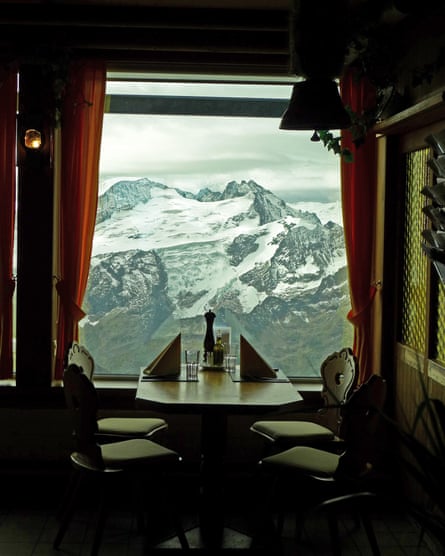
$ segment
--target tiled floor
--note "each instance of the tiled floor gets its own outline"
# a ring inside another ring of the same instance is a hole
[[[60,479],[52,479],[60,482],[53,495],[41,496],[46,482],[39,477],[23,482],[16,477],[16,487],[10,488],[6,496],[0,495],[0,556],[89,556],[92,536],[92,513],[87,506],[77,514],[64,539],[59,550],[53,550],[52,544],[58,525],[56,517],[57,504],[66,484]],[[223,551],[228,554],[256,554],[266,556],[326,556],[330,554],[329,537],[326,522],[319,514],[306,522],[301,540],[297,543],[295,539],[295,522],[293,513],[287,514],[279,545],[269,539],[265,542],[251,539],[252,532],[249,513],[252,509],[248,503],[244,504],[242,496],[231,504],[226,499],[226,527],[223,539]],[[156,510],[152,512],[150,534],[137,533],[135,515],[125,503],[118,503],[119,508],[111,509],[99,556],[139,556],[151,554],[167,554],[179,551],[179,543],[173,532],[156,520]],[[440,556],[442,552],[434,549],[429,541],[420,542],[420,532],[417,525],[387,505],[374,516],[373,523],[382,556]],[[363,527],[356,527],[351,516],[342,516],[341,523],[342,555],[347,556],[372,555]],[[183,521],[190,547],[196,554],[219,554],[219,550],[203,548],[196,525],[197,521],[195,506],[183,498],[180,510],[185,516]],[[12,483],[2,480],[3,485],[11,487]],[[148,496],[147,507],[154,509]]]

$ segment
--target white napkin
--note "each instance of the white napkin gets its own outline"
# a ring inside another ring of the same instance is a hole
[[[276,373],[274,370],[262,357],[242,335],[240,335],[240,377],[263,378],[276,378]]]
[[[146,375],[153,376],[168,376],[179,375],[181,366],[181,333],[180,332],[142,372]]]

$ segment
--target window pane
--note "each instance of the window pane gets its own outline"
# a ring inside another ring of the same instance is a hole
[[[94,354],[99,374],[138,374],[177,333],[181,332],[183,346],[202,348],[205,330],[204,314],[208,306],[216,313],[215,330],[228,327],[235,342],[242,333],[272,366],[281,368],[288,376],[319,376],[320,362],[330,353],[352,343],[352,328],[345,318],[350,307],[340,201],[339,158],[309,139],[313,133],[280,131],[276,113],[277,101],[290,98],[289,86],[173,83],[110,84],[109,94],[134,94],[136,101],[161,106],[162,96],[168,95],[166,106],[180,107],[183,98],[231,100],[234,107],[247,99],[265,99],[263,117],[166,114],[161,108],[157,114],[129,113],[106,113],[104,120],[101,160],[101,186],[90,275],[83,307],[88,315],[81,324],[81,339]],[[199,114],[214,110],[216,104],[203,102]],[[109,106],[117,106],[122,99],[112,98]],[[139,95],[157,95],[146,100]]]

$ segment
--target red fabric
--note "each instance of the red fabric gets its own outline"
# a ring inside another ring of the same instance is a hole
[[[350,150],[355,158],[351,164],[342,160],[341,167],[342,202],[343,218],[350,287],[351,308],[347,317],[354,327],[354,343],[353,350],[359,362],[359,384],[365,382],[376,370],[372,368],[371,309],[376,290],[373,284],[373,247],[376,200],[376,140],[374,132],[368,132],[364,143],[356,148],[351,132],[347,129],[342,135],[342,147]],[[341,78],[340,86],[343,103],[351,108],[354,113],[359,114],[367,108],[374,106],[375,91],[372,85],[364,78],[358,81],[355,77],[353,68]]]
[[[16,118],[17,96],[17,72],[12,69],[1,69],[0,74],[0,208],[0,348],[0,379],[12,379],[13,373],[12,336],[13,334],[12,301],[15,285],[12,272],[14,236],[16,184]]]
[[[61,149],[60,238],[59,244],[60,268],[61,276],[56,288],[59,295],[59,310],[57,330],[57,347],[55,373],[56,380],[62,378],[65,352],[70,342],[78,339],[78,322],[85,315],[81,308],[88,278],[98,198],[99,162],[105,96],[106,74],[105,65],[101,62],[76,62],[72,65],[62,112]]]

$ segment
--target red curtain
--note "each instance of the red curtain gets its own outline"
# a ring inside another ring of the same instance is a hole
[[[57,347],[55,373],[55,379],[62,379],[64,358],[67,347],[70,342],[78,339],[78,323],[84,315],[81,307],[88,279],[98,197],[99,162],[105,96],[106,74],[105,63],[87,61],[74,63],[71,68],[62,111],[61,152],[60,233],[59,243],[60,269],[60,279],[56,286],[59,297],[59,310],[57,328]]]
[[[363,144],[356,146],[350,131],[346,130],[342,135],[342,147],[347,148],[352,152],[354,159],[352,163],[341,161],[342,208],[350,288],[351,308],[347,317],[354,327],[354,343],[353,350],[358,359],[359,367],[359,384],[365,382],[372,373],[377,372],[372,366],[371,309],[376,290],[373,284],[373,246],[376,199],[376,140],[374,132],[368,132]],[[349,69],[341,79],[340,86],[343,103],[351,108],[354,113],[359,114],[374,106],[375,98],[375,89],[365,78],[357,79],[353,69]]]
[[[13,378],[12,336],[13,332],[12,301],[15,284],[12,274],[15,214],[16,176],[16,121],[17,99],[17,72],[13,69],[1,68],[0,73],[0,208],[0,344],[0,379]]]

